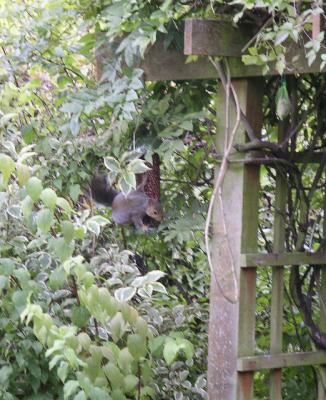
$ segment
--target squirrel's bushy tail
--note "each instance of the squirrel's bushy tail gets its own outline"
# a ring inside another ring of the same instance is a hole
[[[114,199],[117,195],[118,193],[119,192],[114,189],[108,185],[107,180],[105,177],[106,176],[94,175],[91,181],[91,189],[92,195],[94,200],[104,205],[111,206]]]

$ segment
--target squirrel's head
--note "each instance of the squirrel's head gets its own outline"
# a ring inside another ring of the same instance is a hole
[[[162,221],[163,217],[163,212],[159,201],[158,200],[150,199],[148,205],[146,212],[147,215],[157,221]]]

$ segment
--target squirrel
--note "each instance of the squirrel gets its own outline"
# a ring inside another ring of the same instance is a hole
[[[148,216],[156,221],[160,221],[164,218],[159,200],[151,198],[138,187],[137,189],[130,192],[127,196],[108,185],[106,178],[103,176],[94,175],[92,179],[91,184],[91,190],[93,198],[99,203],[112,207],[112,217],[115,223],[123,225],[132,224],[137,228],[147,232],[149,227],[143,221],[144,217]]]

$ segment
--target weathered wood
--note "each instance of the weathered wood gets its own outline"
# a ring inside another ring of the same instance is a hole
[[[174,49],[165,49],[162,41],[156,43],[148,49],[145,58],[140,67],[145,71],[145,79],[149,81],[182,80],[211,79],[216,79],[217,75],[216,71],[210,62],[207,57],[201,57],[196,61],[186,64],[187,57],[181,51]],[[243,78],[258,77],[263,75],[263,71],[262,67],[254,65],[244,65],[241,59],[232,57],[228,59],[231,78]],[[299,54],[299,58],[293,68],[284,70],[284,74],[292,74],[315,73],[320,72],[318,61],[317,61],[309,67],[304,56],[304,52]],[[280,75],[273,65],[267,75]],[[326,72],[326,66],[325,66],[321,72]]]
[[[326,265],[322,265],[321,270],[321,282],[319,290],[320,319],[320,327],[321,331],[326,332]],[[318,400],[326,400],[326,367],[320,367],[318,371]],[[324,190],[324,206],[323,229],[323,235],[326,236],[326,193]]]
[[[203,19],[188,19],[185,21],[184,36],[184,53],[187,55],[203,55],[207,56],[212,55],[216,55],[228,57],[237,57],[241,56],[243,48],[254,35],[255,33],[252,26],[247,24],[236,27],[231,21],[226,21]]]
[[[262,67],[254,65],[245,66],[241,60],[241,51],[242,47],[251,36],[251,28],[247,26],[242,26],[236,29],[230,22],[211,20],[196,20],[185,20],[185,50],[186,54],[199,55],[223,55],[228,56],[228,62],[232,78],[242,78],[262,76],[263,74]],[[145,79],[151,81],[209,79],[216,79],[217,75],[216,71],[209,61],[207,57],[200,57],[197,61],[186,64],[187,56],[180,50],[171,48],[166,50],[164,43],[164,35],[160,36],[155,44],[149,47],[145,55],[145,59],[140,63],[140,67],[144,70],[144,75]],[[284,74],[309,73],[315,73],[319,72],[320,59],[318,58],[310,67],[307,63],[304,48],[293,48],[290,53],[300,56],[290,69],[286,69]],[[105,45],[105,39],[101,38],[102,46],[101,55],[97,54],[96,65],[97,79],[100,79],[103,62],[107,59],[115,57],[112,47],[117,47],[117,43],[107,43],[107,52],[103,48]],[[278,75],[274,65],[271,65],[271,70],[267,73],[270,75]],[[326,72],[326,65],[322,71]],[[232,44],[229,40],[233,40]]]
[[[326,264],[326,252],[314,253],[294,252],[292,253],[272,253],[242,254],[241,260],[241,264],[242,268],[261,267],[275,267],[280,266],[303,265],[321,265]]]
[[[253,378],[251,373],[241,374],[241,379],[242,397],[238,397],[237,390],[238,378],[237,369],[238,345],[242,342],[238,338],[239,309],[241,301],[234,304],[227,300],[217,282],[216,278],[222,274],[228,274],[230,270],[229,260],[223,251],[227,239],[231,249],[233,262],[235,266],[238,280],[240,276],[240,257],[241,251],[255,251],[254,238],[255,222],[257,218],[257,210],[255,202],[249,205],[249,201],[246,197],[256,198],[256,189],[258,182],[257,166],[247,166],[240,165],[229,165],[224,181],[222,194],[224,215],[228,234],[226,238],[221,225],[221,208],[216,204],[214,208],[212,237],[211,242],[212,256],[214,264],[214,275],[211,279],[210,308],[209,337],[208,372],[209,400],[217,400],[252,399]],[[234,82],[241,106],[255,128],[260,121],[255,113],[261,111],[261,101],[257,94],[261,95],[260,82],[239,81]],[[255,273],[250,272],[246,277],[245,282],[241,279],[241,287],[246,287],[246,292],[241,292],[250,302],[250,308],[246,313],[248,320],[242,348],[239,352],[243,355],[249,355],[254,353],[254,345]],[[225,117],[226,113],[224,89],[220,88],[218,94],[218,124],[217,147],[221,152],[224,147]],[[245,143],[245,133],[241,125],[236,136],[236,143]],[[229,124],[231,130],[236,119],[234,108],[231,102],[231,108]],[[244,234],[249,234],[247,243]]]
[[[175,49],[165,49],[164,43],[164,39],[159,39],[155,44],[149,47],[145,55],[145,59],[141,62],[140,66],[144,71],[144,79],[150,81],[183,80],[210,79],[217,79],[217,72],[209,61],[207,57],[201,57],[195,62],[186,63],[187,57],[182,51]],[[229,58],[228,61],[231,77],[234,78],[258,77],[263,75],[262,68],[254,65],[248,66],[244,65],[240,58]],[[96,65],[97,80],[101,78],[103,62],[110,57],[116,57],[110,48],[111,44],[108,44],[107,56],[103,50],[101,56],[97,56]],[[303,65],[291,70],[286,70],[285,74],[312,72],[316,72],[317,70],[314,63],[310,68],[306,66],[305,60]],[[278,73],[274,68],[267,74],[272,75],[278,75]]]
[[[283,309],[284,287],[284,271],[283,267],[275,267],[272,271],[271,316],[270,350],[270,354],[276,354],[282,352],[283,332]],[[273,251],[276,253],[283,253],[285,249],[285,221],[286,205],[287,183],[283,173],[277,168],[276,173],[275,204],[274,225],[274,230]],[[282,383],[282,373],[281,369],[274,369],[270,375],[270,400],[282,400],[282,395],[281,387]],[[282,142],[286,132],[287,124],[283,122],[279,123],[278,137],[278,141]]]
[[[249,270],[240,270],[240,297],[239,320],[238,356],[246,356],[254,354],[255,348],[256,305],[256,269],[252,268]],[[243,194],[243,218],[241,252],[256,251],[258,246],[257,240],[258,224],[259,192],[260,187],[259,176],[260,167],[256,165],[247,165],[244,169],[245,184]],[[257,79],[249,83],[248,81],[248,93],[250,96],[250,103],[248,100],[246,112],[247,116],[258,138],[261,132],[262,120],[262,102],[261,81]],[[254,397],[253,393],[254,377],[252,373],[242,373],[238,375],[238,400],[252,400]]]
[[[326,364],[326,351],[313,351],[311,352],[305,352],[283,353],[272,355],[266,355],[249,357],[245,357],[239,358],[237,363],[238,371],[258,371],[264,369],[273,369],[278,368],[293,367],[315,365],[321,365]]]

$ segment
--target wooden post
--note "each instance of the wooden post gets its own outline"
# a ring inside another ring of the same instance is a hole
[[[282,353],[282,344],[283,334],[282,330],[283,326],[283,309],[284,287],[284,268],[281,266],[273,269],[272,272],[272,289],[271,312],[271,333],[270,354]],[[275,203],[274,226],[274,238],[273,251],[276,253],[284,253],[285,247],[285,221],[284,217],[285,213],[287,188],[286,177],[280,170],[276,170],[276,177]],[[281,390],[282,369],[276,369],[271,371],[270,382],[270,400],[281,400],[282,397]],[[286,128],[285,122],[279,124],[278,140],[281,142]]]
[[[210,400],[253,400],[253,372],[248,372],[237,373],[237,360],[238,356],[254,355],[255,314],[256,294],[255,287],[256,273],[255,268],[248,268],[240,274],[241,252],[255,252],[257,244],[259,166],[247,166],[240,163],[230,163],[225,178],[222,191],[223,209],[228,232],[228,240],[231,248],[232,256],[240,286],[241,300],[233,305],[224,296],[213,275],[211,282],[208,371],[209,393]],[[262,90],[258,79],[233,81],[241,107],[258,136],[260,132],[262,119],[261,100]],[[213,235],[211,245],[216,278],[222,273],[229,274],[230,266],[225,254],[221,249],[225,237],[221,224],[221,209],[216,205],[213,217]],[[218,96],[217,112],[219,120],[217,143],[218,150],[223,152],[224,144],[226,105],[224,89],[220,86]],[[236,143],[245,143],[245,130],[240,125],[236,138]],[[234,126],[236,117],[234,108],[230,102],[231,109],[229,121],[230,129]],[[238,334],[240,328],[242,335],[242,341],[238,343]],[[239,323],[240,313],[242,317]]]
[[[324,332],[326,332],[326,265],[323,265],[321,269],[321,283],[319,297],[320,295],[320,329]],[[326,400],[326,392],[325,388],[326,382],[326,367],[320,367],[318,373],[319,371],[318,384],[318,400]],[[326,193],[324,193],[324,206],[323,227],[323,231],[324,237],[326,234]]]

